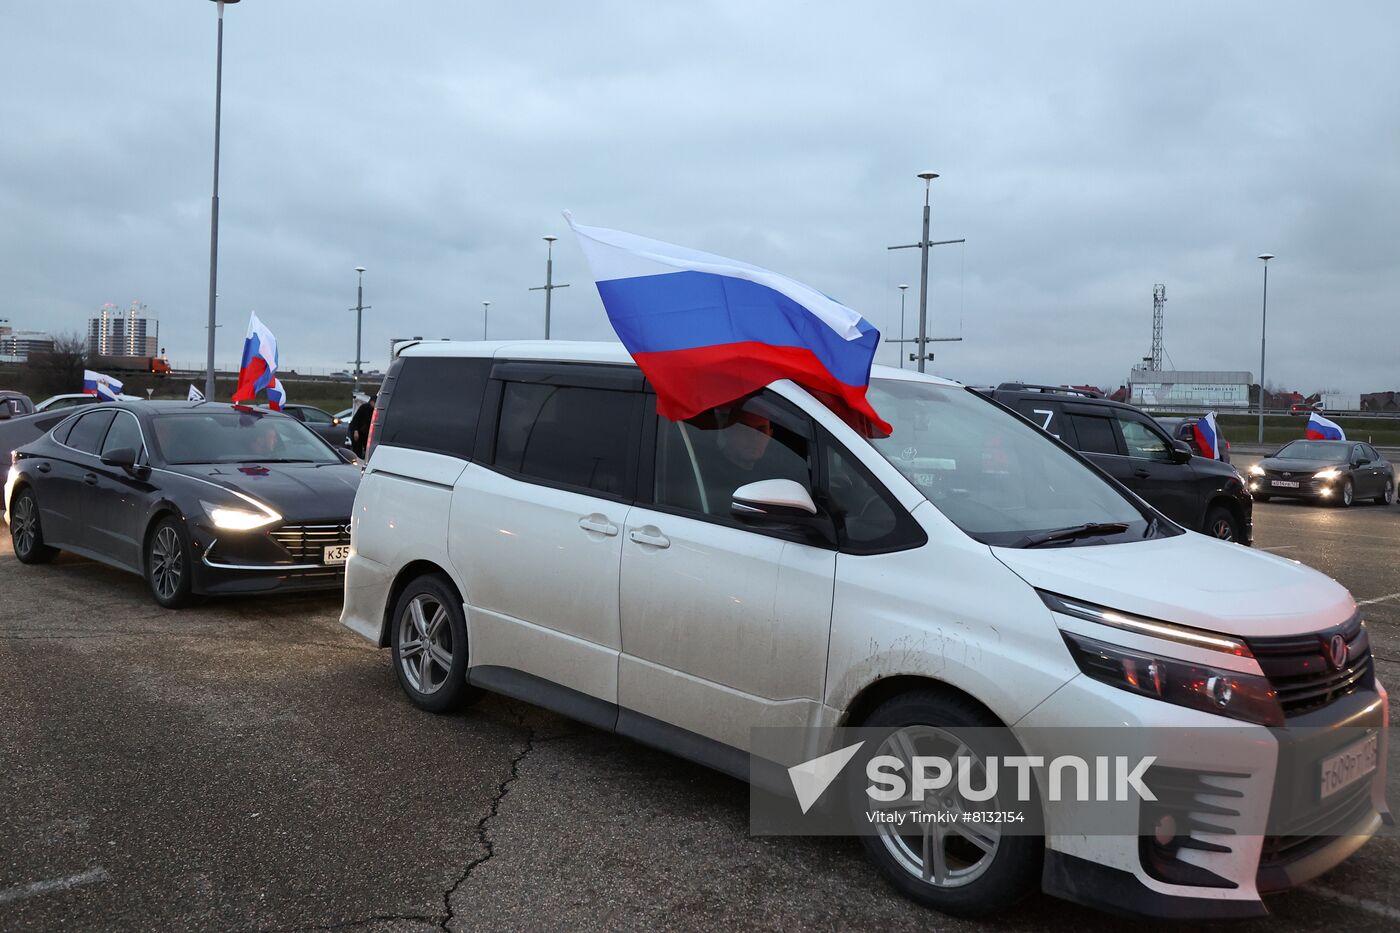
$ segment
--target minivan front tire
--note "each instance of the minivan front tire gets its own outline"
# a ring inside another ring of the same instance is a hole
[[[391,622],[391,644],[394,670],[407,697],[418,708],[437,714],[453,712],[479,696],[479,692],[467,685],[468,644],[462,602],[455,588],[445,576],[435,573],[416,578],[405,587],[396,602]]]
[[[867,853],[885,878],[902,894],[923,905],[952,916],[975,918],[1006,910],[1038,887],[1043,856],[1043,836],[1002,833],[993,841],[983,837],[982,844],[990,843],[991,852],[973,845],[964,837],[930,822],[924,826],[931,840],[909,839],[893,830],[860,837]],[[968,746],[973,756],[984,761],[988,755],[1020,754],[1016,749],[991,747],[986,737],[1001,724],[982,707],[963,695],[920,689],[883,702],[860,726],[896,730],[890,741],[901,735],[947,740]],[[852,782],[852,799],[857,809],[865,806],[863,782]],[[923,853],[936,843],[941,853],[926,870]],[[990,802],[998,809],[1014,809],[1014,805],[1001,806],[999,800]],[[1039,825],[1038,813],[1030,816]]]

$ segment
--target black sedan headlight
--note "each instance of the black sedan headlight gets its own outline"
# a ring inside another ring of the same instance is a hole
[[[200,503],[214,528],[225,531],[251,531],[281,521],[282,516],[270,508],[248,497],[244,502],[229,504],[219,504],[201,500]]]

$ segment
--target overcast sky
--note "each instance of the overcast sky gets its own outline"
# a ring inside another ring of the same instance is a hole
[[[1166,348],[1176,368],[1258,372],[1262,251],[1279,255],[1270,267],[1268,382],[1309,391],[1399,389],[1400,5],[1392,3],[776,3],[489,3],[248,0],[226,9],[219,285],[219,362],[236,362],[250,308],[278,335],[284,368],[343,367],[354,354],[355,265],[366,266],[365,358],[382,369],[393,335],[480,337],[483,300],[491,300],[491,337],[539,337],[543,325],[544,233],[562,236],[556,248],[555,337],[612,338],[582,256],[558,213],[734,257],[796,277],[856,308],[891,337],[899,336],[899,282],[909,283],[910,333],[917,315],[918,252],[884,247],[918,240],[924,169],[943,173],[934,184],[934,239],[968,239],[931,252],[933,334],[965,339],[937,346],[936,371],[974,384],[1012,379],[1116,385],[1150,348],[1153,283],[1167,285]],[[216,15],[208,0],[7,3],[0,40],[0,314],[19,328],[77,332],[103,302],[147,304],[173,361],[202,363],[207,298]]]

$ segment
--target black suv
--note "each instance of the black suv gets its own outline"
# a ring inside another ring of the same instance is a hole
[[[1225,463],[1194,456],[1185,442],[1171,439],[1153,418],[1133,406],[1109,400],[1094,392],[1058,387],[1005,382],[987,393],[1073,448],[1174,521],[1187,528],[1248,545],[1252,540],[1252,498],[1237,470]]]

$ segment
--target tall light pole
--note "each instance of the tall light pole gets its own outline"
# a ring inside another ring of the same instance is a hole
[[[550,339],[551,321],[551,301],[552,291],[559,288],[569,287],[568,284],[555,285],[552,281],[552,245],[558,238],[551,235],[547,235],[542,238],[547,244],[547,264],[546,285],[532,288],[528,290],[543,290],[545,294],[545,331],[544,335],[546,340]]]
[[[483,300],[483,340],[488,339],[489,315],[489,307],[491,303],[489,300]]]
[[[356,358],[353,362],[354,366],[352,398],[359,393],[362,367],[362,312],[373,306],[363,306],[363,273],[367,270],[363,267],[356,266],[355,270],[358,276],[357,291],[357,305],[349,310],[353,310],[357,312]]]
[[[215,355],[217,264],[219,198],[218,194],[221,118],[221,83],[224,5],[228,3],[236,3],[240,0],[214,0],[217,4],[216,98],[214,136],[213,184],[211,204],[211,235],[209,276],[205,398],[215,400]]]
[[[889,250],[919,247],[921,254],[921,274],[919,320],[919,334],[915,341],[917,352],[918,372],[925,373],[927,360],[930,355],[927,351],[927,344],[931,342],[958,342],[962,338],[929,338],[927,332],[928,250],[932,246],[963,243],[966,239],[957,239],[933,242],[929,241],[930,229],[930,195],[931,181],[939,176],[937,172],[922,172],[917,176],[926,182],[926,194],[922,218],[922,235],[919,243],[888,247]]]
[[[907,284],[900,284],[896,287],[900,290],[901,312],[900,349],[900,368],[904,369],[905,355],[904,347],[906,338],[905,331],[905,302],[907,290],[910,286]]]
[[[1262,444],[1264,440],[1264,413],[1266,396],[1265,389],[1265,358],[1267,315],[1267,297],[1268,263],[1275,256],[1272,254],[1260,254],[1257,258],[1264,262],[1261,331],[1261,353],[1259,395],[1258,443]]]

